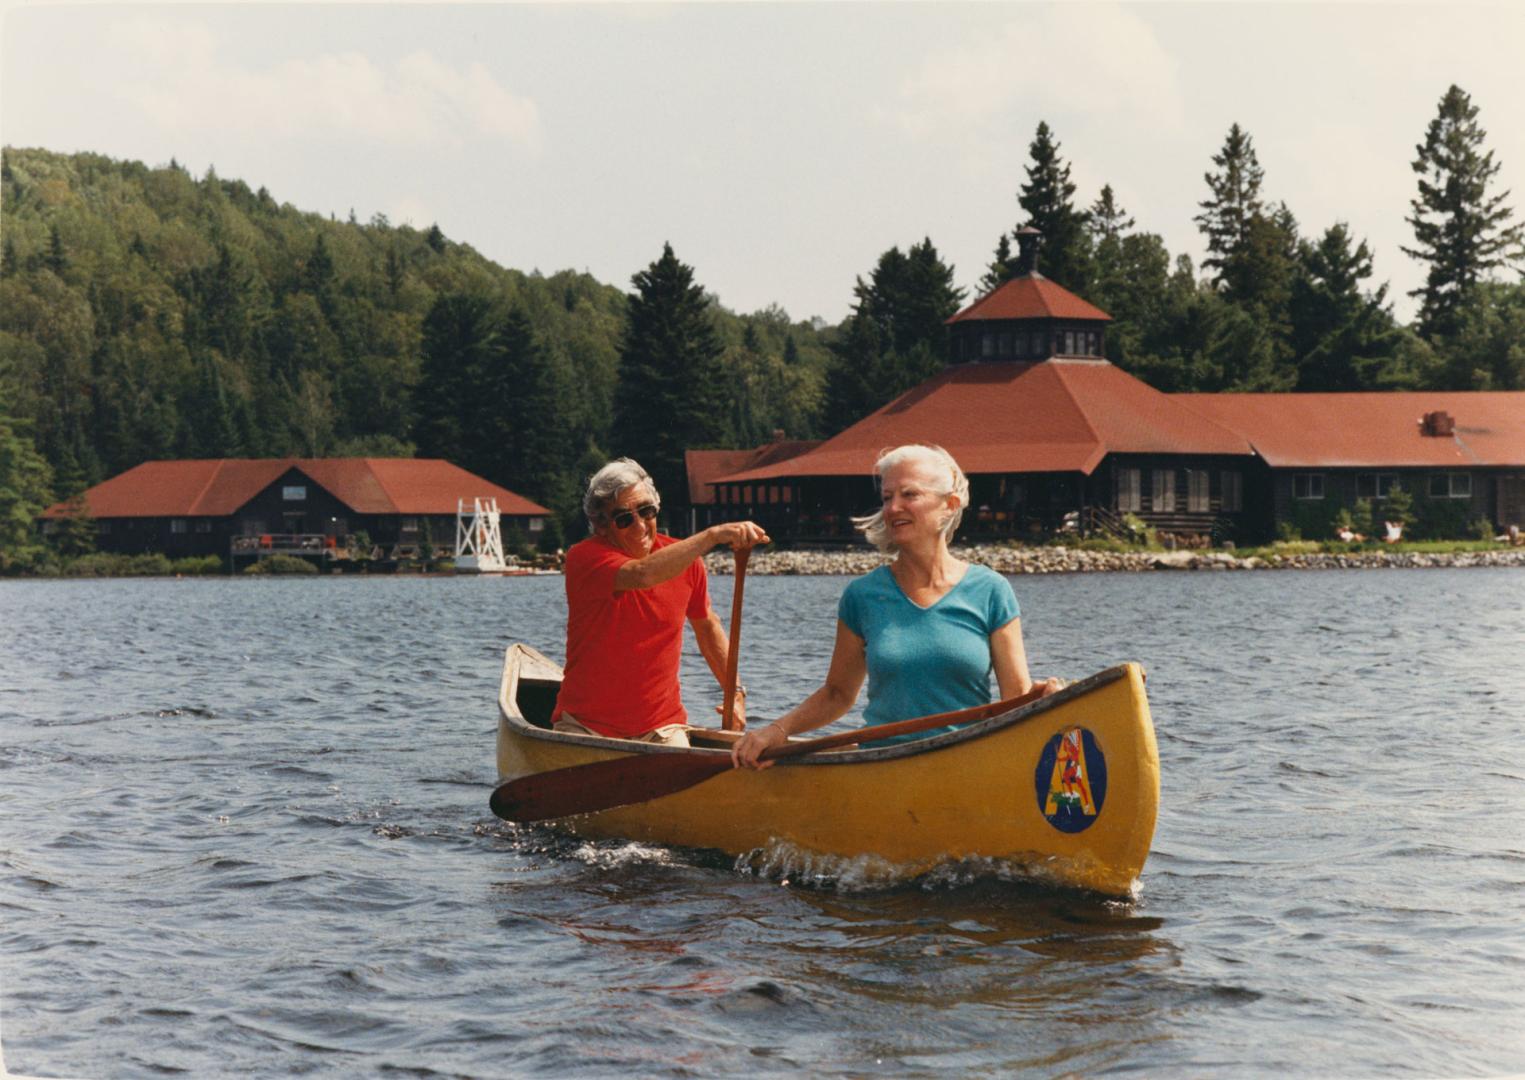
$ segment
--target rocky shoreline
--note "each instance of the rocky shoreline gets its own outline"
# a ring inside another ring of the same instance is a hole
[[[1003,574],[1042,574],[1051,573],[1316,569],[1414,568],[1525,566],[1525,548],[1447,553],[1364,551],[1345,553],[1308,553],[1237,556],[1232,551],[1114,552],[1080,550],[1061,546],[1016,548],[982,545],[954,547],[954,554],[963,560],[987,566]],[[754,551],[747,568],[748,575],[859,575],[888,560],[872,549]],[[727,551],[710,553],[705,562],[713,574],[733,573],[732,555]]]

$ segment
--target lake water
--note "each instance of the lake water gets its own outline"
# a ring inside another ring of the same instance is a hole
[[[882,1075],[1493,1076],[1525,1070],[1525,571],[1471,569],[1054,576],[1015,579],[1034,673],[1076,677],[1129,658],[1146,665],[1163,772],[1160,826],[1135,902],[1109,902],[951,869],[894,889],[840,879],[758,877],[720,857],[620,843],[589,843],[499,822],[488,813],[501,652],[514,639],[563,655],[561,578],[0,582],[0,1038],[12,1072],[82,1077],[191,1076]],[[754,717],[777,715],[822,678],[841,578],[755,578],[748,582],[742,669]],[[719,695],[690,649],[690,710],[708,715]],[[729,613],[730,579],[714,578],[715,607]]]

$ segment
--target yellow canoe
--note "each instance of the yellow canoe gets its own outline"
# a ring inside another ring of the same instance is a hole
[[[734,856],[787,852],[795,859],[869,860],[879,875],[912,877],[960,860],[990,860],[1040,880],[1116,896],[1130,895],[1150,850],[1160,796],[1158,754],[1140,666],[1130,662],[1104,670],[1049,697],[943,735],[881,748],[833,750],[786,760],[765,771],[733,770],[663,798],[557,821],[558,825],[590,838],[615,837],[721,851]],[[497,763],[501,781],[633,754],[726,754],[736,735],[714,729],[689,728],[692,750],[550,731],[548,724],[562,677],[560,665],[528,646],[516,643],[507,649],[500,688]]]

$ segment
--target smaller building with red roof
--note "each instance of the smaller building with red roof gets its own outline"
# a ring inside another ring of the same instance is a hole
[[[100,550],[124,553],[160,552],[174,557],[208,555],[253,557],[279,549],[308,553],[347,548],[355,535],[362,532],[385,554],[416,548],[427,539],[438,549],[453,545],[458,499],[470,508],[475,498],[496,498],[504,530],[517,527],[532,538],[543,530],[549,509],[442,459],[369,458],[168,460],[146,462],[89,489],[82,496],[84,512],[95,520]],[[58,503],[42,514],[45,523],[78,512],[71,503]]]

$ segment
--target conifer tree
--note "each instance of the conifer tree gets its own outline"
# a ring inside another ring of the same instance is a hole
[[[929,237],[902,253],[897,246],[882,254],[867,283],[859,278],[855,287],[856,302],[842,339],[833,346],[834,361],[827,377],[827,427],[835,433],[936,373],[946,364],[946,320],[958,310],[963,293],[953,285],[954,268],[944,263]]]
[[[1260,196],[1263,173],[1254,150],[1252,138],[1235,122],[1231,127],[1221,151],[1211,159],[1219,171],[1203,174],[1212,196],[1198,204],[1203,212],[1194,218],[1206,238],[1208,254],[1202,265],[1216,272],[1215,281],[1242,284],[1242,274],[1238,273],[1240,259],[1248,246],[1253,222],[1262,215],[1263,207]]]
[[[1316,244],[1306,245],[1301,254],[1303,270],[1294,283],[1291,302],[1293,350],[1297,368],[1297,391],[1355,391],[1396,386],[1395,356],[1400,347],[1401,334],[1386,303],[1387,285],[1383,284],[1371,295],[1364,292],[1361,284],[1373,274],[1372,255],[1363,239],[1352,249],[1349,228],[1342,222],[1328,228]]]
[[[496,348],[497,328],[490,300],[479,295],[454,291],[438,297],[424,319],[422,330],[420,383],[415,393],[415,419],[412,435],[420,456],[457,460],[466,434],[462,404],[475,399],[476,391],[472,384],[475,373],[482,370],[491,351]]]
[[[1479,111],[1467,93],[1453,83],[1444,94],[1411,166],[1418,177],[1418,196],[1411,201],[1412,213],[1406,220],[1414,229],[1415,245],[1401,250],[1428,265],[1425,285],[1409,294],[1423,299],[1418,321],[1421,334],[1431,339],[1452,334],[1457,330],[1457,311],[1489,272],[1524,258],[1521,224],[1508,224],[1513,212],[1507,204],[1508,190],[1490,196],[1488,189],[1501,167],[1490,150],[1483,150],[1486,133],[1477,120]]]
[[[27,569],[43,555],[43,549],[35,533],[35,520],[51,503],[52,470],[34,446],[26,423],[11,417],[4,398],[0,396],[0,573]]]
[[[677,259],[670,244],[664,244],[662,256],[632,278],[636,292],[629,298],[626,330],[621,349],[620,376],[615,398],[612,436],[614,456],[632,456],[648,470],[665,500],[675,504],[687,501],[683,451],[722,445],[729,438],[726,375],[719,361],[723,349],[702,287],[694,283],[694,269]]]
[[[1014,275],[1011,260],[1012,255],[1009,234],[1004,232],[999,237],[992,261],[979,282],[979,288],[981,295],[987,294]]]
[[[1022,225],[1038,229],[1043,235],[1042,257],[1038,267],[1045,276],[1082,296],[1090,290],[1090,254],[1086,229],[1086,213],[1075,209],[1073,202],[1076,186],[1070,179],[1070,168],[1059,155],[1060,145],[1045,122],[1040,122],[1029,150],[1032,161],[1026,168],[1028,179],[1021,187],[1018,202],[1028,215]]]

